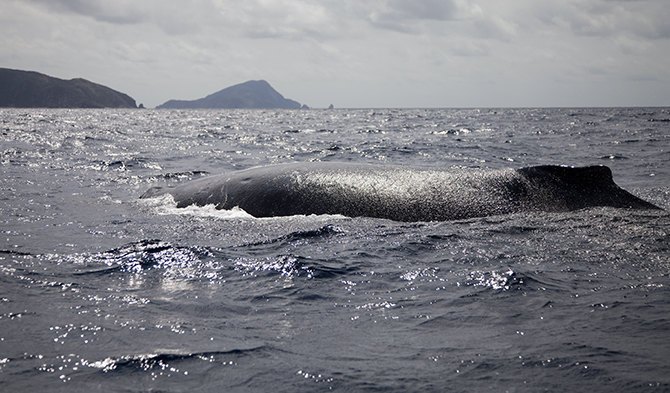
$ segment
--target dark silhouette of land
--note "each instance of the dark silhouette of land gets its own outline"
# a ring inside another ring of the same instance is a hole
[[[35,108],[137,108],[135,100],[129,96],[105,86],[79,78],[64,80],[36,72],[0,68],[0,107]]]
[[[307,108],[296,101],[285,98],[279,93],[267,82],[263,80],[254,80],[231,86],[203,98],[189,101],[187,100],[169,100],[156,108],[169,109],[294,109]]]

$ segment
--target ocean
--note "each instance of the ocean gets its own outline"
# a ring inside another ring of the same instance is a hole
[[[0,109],[0,390],[10,392],[324,392],[669,392],[670,383],[670,108],[619,108],[491,109],[191,110],[86,110]],[[666,210],[631,210],[600,207],[560,213],[527,212],[440,222],[399,222],[386,219],[321,215],[255,218],[240,209],[217,210],[209,206],[178,209],[170,197],[139,199],[147,189],[256,166],[309,160],[438,168],[517,168],[544,164],[610,166],[617,185]]]

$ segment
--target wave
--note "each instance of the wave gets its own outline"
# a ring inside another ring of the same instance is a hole
[[[126,355],[115,357],[110,357],[97,361],[89,362],[83,361],[82,365],[98,369],[106,373],[112,372],[141,371],[162,370],[169,369],[173,372],[177,370],[175,367],[177,363],[192,361],[203,361],[211,363],[221,363],[227,365],[232,365],[236,362],[230,359],[236,359],[259,352],[264,352],[270,348],[265,345],[258,345],[245,348],[244,347],[213,351],[191,352],[168,351],[157,353]]]
[[[296,231],[274,238],[246,244],[245,246],[248,247],[280,243],[292,243],[304,240],[325,239],[336,236],[341,235],[345,233],[342,229],[331,224],[328,224],[321,227],[314,229]]]
[[[151,177],[150,180],[154,181],[163,180],[171,180],[175,179],[179,180],[190,179],[194,177],[201,176],[205,176],[211,173],[207,171],[196,170],[191,171],[170,172],[157,175]]]
[[[611,154],[613,155],[608,155],[600,156],[599,158],[602,160],[626,160],[630,158],[622,155],[617,155]]]
[[[527,293],[532,292],[553,292],[569,290],[569,283],[558,280],[552,277],[552,272],[521,272],[515,271],[511,268],[503,268],[503,269],[484,271],[472,271],[467,274],[463,284],[481,290],[476,293],[491,292],[498,293],[514,291],[518,291]],[[472,296],[472,293],[467,293],[466,297]]]
[[[328,261],[302,257],[290,254],[262,257],[241,257],[234,260],[233,262],[236,268],[244,273],[248,273],[252,272],[256,273],[265,272],[271,274],[277,274],[289,278],[302,277],[323,279],[349,275],[359,271],[360,267],[348,264],[344,264],[338,260]]]
[[[0,254],[14,255],[17,256],[33,256],[36,255],[28,252],[26,252],[14,250],[0,249]]]
[[[76,268],[72,276],[105,276],[123,273],[139,274],[154,271],[180,279],[193,279],[204,278],[209,281],[218,278],[228,270],[244,273],[277,275],[289,278],[303,277],[310,278],[330,278],[350,274],[359,271],[359,267],[336,260],[317,259],[278,251],[274,244],[278,242],[279,248],[284,249],[286,244],[293,245],[308,240],[326,238],[340,233],[336,227],[326,226],[314,230],[297,231],[273,240],[224,250],[197,246],[176,246],[164,241],[155,239],[138,241],[107,251],[90,254],[78,254],[56,257],[60,260],[70,263]]]
[[[475,287],[483,287],[487,289],[500,290],[504,291],[509,290],[519,284],[523,284],[523,280],[519,278],[517,274],[510,268],[503,271],[492,270],[484,272],[478,271],[473,271],[469,273],[465,283],[467,285]]]
[[[85,269],[77,271],[74,275],[104,275],[116,272],[129,272],[138,273],[149,269],[158,268],[170,269],[189,266],[201,261],[202,257],[212,255],[208,250],[196,247],[177,247],[159,240],[141,240],[109,251],[83,256],[83,262],[87,265],[106,265],[102,268]],[[82,256],[76,256],[69,259],[82,259]]]
[[[153,162],[149,158],[139,157],[118,160],[93,160],[83,167],[86,169],[91,169],[101,171],[128,171],[140,168],[153,169],[160,169],[159,165]]]

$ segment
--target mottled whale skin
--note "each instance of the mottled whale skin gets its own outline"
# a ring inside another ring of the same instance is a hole
[[[548,165],[511,169],[440,169],[323,162],[284,164],[253,168],[199,179],[171,188],[153,187],[140,198],[148,198],[169,193],[174,197],[178,207],[213,205],[218,209],[240,208],[255,217],[265,217],[318,214],[337,214],[352,217],[364,216],[410,222],[419,221],[442,221],[532,211],[561,212],[599,206],[636,209],[660,209],[628,192],[614,184],[611,170],[605,166],[572,167]]]

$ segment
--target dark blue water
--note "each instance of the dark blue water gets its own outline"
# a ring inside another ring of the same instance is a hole
[[[138,200],[146,189],[253,166],[298,161],[345,161],[428,167],[515,168],[539,164],[608,165],[621,187],[667,210],[670,206],[670,110],[666,108],[606,108],[598,109],[340,110],[318,111],[0,110],[0,385],[3,391],[166,391],[262,391],[285,392],[346,391],[525,391],[670,392],[670,216],[667,212],[597,208],[567,213],[524,213],[456,221],[403,223],[380,219],[317,215],[256,219],[239,210],[217,211],[208,207],[177,209],[170,198]]]

